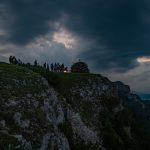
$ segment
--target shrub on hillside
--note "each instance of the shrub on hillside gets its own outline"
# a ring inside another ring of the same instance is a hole
[[[71,72],[76,73],[89,73],[89,70],[87,64],[83,62],[76,62],[78,63],[74,63],[71,67]]]

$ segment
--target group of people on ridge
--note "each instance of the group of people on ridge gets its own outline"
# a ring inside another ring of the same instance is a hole
[[[10,56],[9,59],[10,64],[21,64],[22,63],[20,59],[17,60],[15,56]]]
[[[54,63],[55,64],[51,63],[50,67],[49,64],[45,62],[43,65],[44,68],[48,70],[50,70],[54,72],[68,72],[68,67],[65,67],[64,64]],[[34,66],[38,66],[37,60],[34,61]]]
[[[68,72],[68,67],[64,66],[64,64],[56,63],[51,63],[51,65],[49,65],[49,64],[45,62],[43,65],[44,66],[40,66],[38,62],[37,61],[36,59],[34,62],[34,66],[37,67],[42,67],[48,70],[48,71],[59,72]],[[19,59],[18,59],[14,56],[10,56],[9,59],[10,64],[26,65]],[[32,65],[29,63],[27,63],[27,65]]]

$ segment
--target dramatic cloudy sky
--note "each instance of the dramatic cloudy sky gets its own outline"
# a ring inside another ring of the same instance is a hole
[[[64,62],[67,66],[80,59],[86,61],[89,65],[92,72],[99,73],[107,76],[113,80],[121,80],[130,85],[133,90],[150,93],[150,16],[150,4],[149,0],[0,0],[0,61],[8,61],[9,55],[15,55],[25,62],[29,61],[32,62],[35,58],[41,63],[46,62]]]

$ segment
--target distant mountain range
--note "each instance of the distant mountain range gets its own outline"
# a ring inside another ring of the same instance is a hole
[[[138,97],[139,95],[141,99],[144,100],[150,100],[150,94],[139,92],[133,91],[133,93],[138,95]]]

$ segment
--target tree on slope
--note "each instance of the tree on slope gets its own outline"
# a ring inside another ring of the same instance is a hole
[[[88,65],[84,62],[79,62],[81,61],[74,63],[71,67],[71,72],[76,73],[89,73]]]

